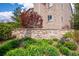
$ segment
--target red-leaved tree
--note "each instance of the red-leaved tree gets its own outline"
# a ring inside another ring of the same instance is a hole
[[[29,10],[21,12],[20,19],[21,19],[21,23],[22,27],[27,28],[42,28],[42,23],[43,21],[41,16],[36,13],[38,12],[34,12],[33,9],[29,9]]]

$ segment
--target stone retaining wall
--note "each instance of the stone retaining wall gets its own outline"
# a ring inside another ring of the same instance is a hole
[[[20,28],[21,29],[17,29],[13,31],[12,32],[12,36],[16,36],[16,38],[22,38],[26,36],[34,38],[47,38],[45,39],[49,38],[58,37],[56,38],[61,38],[64,33],[69,32],[66,30],[60,30],[48,29],[32,29]]]

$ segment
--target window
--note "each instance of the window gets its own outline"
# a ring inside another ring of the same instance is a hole
[[[48,21],[53,21],[53,19],[52,15],[48,15]]]

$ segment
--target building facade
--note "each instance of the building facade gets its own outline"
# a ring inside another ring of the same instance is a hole
[[[34,3],[34,11],[38,13],[42,18],[43,20],[43,29],[58,29],[56,30],[61,29],[59,30],[64,29],[70,29],[71,25],[70,27],[70,22],[72,14],[72,9],[71,4],[67,3]]]
[[[71,26],[70,23],[71,18],[72,14],[72,9],[71,4],[67,3],[56,3],[58,4],[54,3],[56,4],[50,3],[35,3],[34,6],[34,8],[30,9],[36,12],[41,16],[43,21],[42,24],[42,28],[32,28],[26,29],[28,28],[24,29],[19,29],[19,32],[15,30],[13,33],[13,35],[16,35],[16,37],[21,38],[26,37],[24,36],[28,36],[34,38],[44,38],[48,39],[46,38],[50,39],[56,37],[54,38],[59,38],[63,37],[63,34],[70,31],[71,30],[69,30]]]

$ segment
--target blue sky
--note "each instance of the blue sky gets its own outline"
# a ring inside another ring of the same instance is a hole
[[[4,22],[13,20],[11,18],[12,15],[13,17],[13,13],[12,13],[17,7],[21,7],[22,9],[26,8],[27,9],[33,7],[33,4],[31,3],[0,3],[0,21],[4,21]]]
[[[33,5],[32,3],[0,3],[0,12],[7,12],[5,11],[9,12],[7,11],[14,11],[17,7],[26,8],[27,9],[34,6]]]
[[[18,7],[23,7],[23,5],[16,3],[12,4],[14,3],[10,4],[12,3],[0,3],[0,12],[13,11]]]
[[[12,21],[11,15],[12,17],[13,15],[13,13],[12,13],[17,7],[21,7],[21,8],[25,6],[23,4],[13,3],[0,3],[0,22],[3,22]]]

